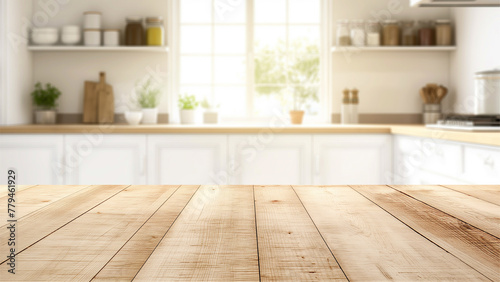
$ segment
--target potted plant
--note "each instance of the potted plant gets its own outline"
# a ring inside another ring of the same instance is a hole
[[[142,124],[156,124],[158,120],[158,106],[160,102],[161,94],[161,87],[155,84],[152,80],[152,78],[149,78],[142,83],[140,83],[136,86],[137,102],[142,110]]]
[[[198,107],[199,103],[194,95],[186,95],[188,94],[181,96],[178,101],[178,105],[180,110],[180,119],[182,124],[194,124],[196,120],[196,108]]]
[[[219,122],[219,118],[218,111],[219,105],[215,105],[209,102],[207,98],[206,98],[202,101],[201,105],[204,110],[205,110],[203,114],[203,120],[205,124],[216,124]]]
[[[42,84],[39,82],[35,84],[35,90],[31,94],[33,103],[36,107],[35,114],[35,124],[56,124],[56,113],[57,101],[61,94],[60,90],[55,87],[49,83],[46,84],[45,89],[43,88]]]

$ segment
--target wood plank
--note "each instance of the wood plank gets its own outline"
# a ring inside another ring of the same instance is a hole
[[[88,187],[54,203],[38,210],[22,218],[18,223],[19,240],[16,244],[16,252],[19,253],[28,247],[91,209],[105,201],[127,187],[123,185],[114,185],[110,186],[94,186]],[[7,239],[10,231],[3,227],[0,231],[0,250],[8,250]],[[0,263],[4,263],[7,259],[2,257]]]
[[[258,239],[261,281],[302,281],[347,280],[345,276],[294,191],[290,186],[255,186],[255,205]]]
[[[447,188],[464,193],[465,194],[472,196],[485,201],[499,205],[500,205],[500,185],[443,185]]]
[[[390,280],[413,281],[422,280],[433,281],[451,280],[474,281],[488,281],[488,279],[467,265],[423,237],[349,187],[294,187],[307,210],[349,279],[355,281],[377,281]]]
[[[19,267],[17,274],[4,277],[10,281],[89,281],[112,257],[174,192],[178,186],[132,186],[122,191],[112,198],[89,211],[28,249],[17,256]],[[4,263],[0,268],[0,272],[6,273],[7,267]]]
[[[147,222],[123,247],[104,267],[96,276],[93,280],[98,281],[107,280],[130,281],[134,278],[140,269],[147,260],[171,226],[181,212],[197,190],[199,186],[188,186],[186,185],[179,188],[160,208]]]
[[[0,197],[2,198],[7,196],[9,192],[8,191],[8,185],[0,185]],[[24,191],[24,190],[38,186],[36,185],[16,185],[16,192]]]
[[[470,196],[441,186],[413,186],[390,186],[431,206],[455,217],[495,236],[500,239],[500,206]]]
[[[352,186],[352,188],[362,194],[416,231],[494,281],[500,279],[500,239],[488,234],[441,211],[429,206],[387,186]]]
[[[203,281],[259,281],[259,273],[253,195],[253,190],[251,186],[201,186],[169,231],[135,278],[139,281],[171,281],[180,280]]]

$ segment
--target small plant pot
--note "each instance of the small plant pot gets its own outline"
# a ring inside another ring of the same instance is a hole
[[[143,112],[137,111],[126,111],[124,115],[126,120],[129,125],[138,125],[141,121],[143,117]]]
[[[180,110],[180,120],[182,124],[195,124],[196,122],[196,110]]]
[[[290,111],[290,116],[292,125],[293,124],[302,124],[304,115],[304,111]]]
[[[56,118],[57,114],[56,111],[52,110],[38,110],[40,111],[35,111],[35,123],[38,124],[55,124],[56,122]]]
[[[156,108],[143,108],[142,111],[143,116],[142,123],[143,124],[157,124],[158,120],[158,109]]]
[[[214,111],[205,111],[203,115],[203,120],[205,124],[217,124],[219,121],[219,117],[218,112]]]

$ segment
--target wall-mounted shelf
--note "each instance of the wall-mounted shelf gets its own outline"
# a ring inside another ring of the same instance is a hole
[[[103,51],[110,52],[108,51],[119,52],[164,52],[164,53],[169,51],[168,47],[164,46],[158,46],[160,47],[152,46],[154,47],[146,46],[136,46],[138,47],[124,46],[109,47],[103,46],[96,47],[78,46],[28,46],[28,50],[36,52],[49,51],[94,51],[92,52],[99,51]]]
[[[456,50],[456,46],[391,46],[369,47],[343,46],[339,47],[335,46],[330,50],[333,52],[347,52],[370,51],[426,51],[447,51],[447,52]]]

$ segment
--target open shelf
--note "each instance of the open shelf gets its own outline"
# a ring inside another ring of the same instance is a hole
[[[330,50],[333,52],[347,52],[370,51],[452,51],[456,50],[456,46],[385,46],[369,47],[363,46],[365,47],[347,46],[335,46]]]
[[[100,46],[96,47],[80,46],[62,46],[58,45],[52,46],[36,46],[30,45],[32,46],[28,46],[28,50],[37,52],[46,51],[103,51],[110,52],[108,51],[121,52],[168,52],[168,47],[166,46],[120,46],[112,47]]]

